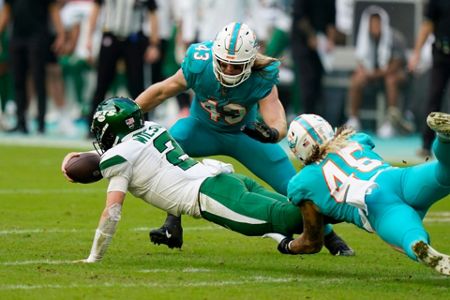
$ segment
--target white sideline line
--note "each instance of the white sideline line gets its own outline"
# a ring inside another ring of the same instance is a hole
[[[14,195],[21,194],[67,194],[84,193],[103,192],[106,190],[103,188],[92,188],[68,189],[70,188],[64,189],[41,189],[38,188],[34,189],[0,189],[0,193],[1,195],[5,195],[14,194]]]
[[[42,233],[68,233],[87,232],[87,231],[91,232],[95,232],[95,228],[89,229],[63,229],[51,228],[47,229],[41,228],[34,229],[20,229],[0,230],[0,236],[5,235],[23,234]],[[219,230],[224,229],[217,225],[215,226],[203,226],[183,227],[184,231],[206,231]],[[135,228],[131,228],[130,231],[141,232],[146,232],[151,229],[148,227],[137,227]]]
[[[214,225],[212,226],[201,226],[183,227],[184,232],[185,231],[206,231],[217,230],[226,229],[218,225]],[[131,229],[131,231],[142,232],[147,232],[152,228],[146,227],[139,227]]]
[[[137,272],[144,273],[189,273],[203,273],[212,272],[212,270],[204,268],[186,268],[182,269],[144,269]]]
[[[0,236],[5,235],[23,234],[42,233],[71,233],[91,231],[94,232],[95,228],[89,229],[75,229],[41,228],[36,228],[32,229],[18,229],[0,230]],[[428,214],[424,221],[426,223],[450,223],[450,212],[433,212]],[[186,231],[205,231],[220,230],[224,230],[224,228],[217,225],[212,224],[208,226],[200,226],[184,227],[183,229]],[[150,227],[138,227],[129,229],[130,231],[141,232],[146,232],[150,230]]]
[[[88,150],[92,150],[92,142],[87,140],[75,139],[68,139],[52,137],[35,137],[31,136],[23,137],[18,136],[10,137],[1,134],[0,138],[2,145],[17,146],[24,146],[28,147],[32,146],[42,148],[67,148],[71,149],[76,148],[84,148]]]
[[[194,282],[160,283],[152,282],[154,283],[116,283],[106,282],[102,284],[70,284],[66,285],[56,284],[34,285],[27,285],[23,284],[17,285],[0,285],[0,290],[22,290],[45,289],[57,289],[100,288],[104,287],[125,288],[168,288],[191,287],[215,287],[239,285],[245,285],[255,283],[279,283],[296,282],[301,281],[297,278],[279,278],[256,276],[258,277],[243,278],[239,280],[221,281],[204,281]]]
[[[425,218],[424,222],[427,223],[450,223],[450,218]]]
[[[71,229],[12,229],[10,230],[4,230],[0,231],[0,237],[1,235],[20,234],[43,233],[72,233],[85,231],[87,230]],[[91,230],[94,231],[95,229]]]
[[[0,265],[7,266],[29,265],[40,264],[58,265],[63,264],[72,264],[79,263],[72,260],[59,260],[61,261],[55,260],[28,260],[26,261],[22,261],[4,262],[0,263]]]
[[[427,217],[431,216],[432,217],[450,217],[450,212],[446,211],[442,211],[444,212],[431,212],[427,214]]]
[[[317,278],[313,277],[299,277],[281,278],[261,276],[257,276],[253,277],[241,277],[237,280],[215,281],[175,282],[177,283],[159,283],[155,282],[143,283],[116,283],[108,282],[97,284],[69,284],[65,285],[57,284],[40,284],[32,285],[20,284],[14,285],[10,284],[0,285],[0,290],[24,290],[47,289],[68,289],[91,288],[146,288],[169,288],[192,287],[216,287],[242,285],[266,283],[290,283],[315,282],[321,286],[328,286],[331,284],[343,284],[347,282],[355,283],[353,278],[335,278],[317,281]],[[420,278],[435,281],[449,280],[444,276],[428,275],[430,276],[423,276]],[[369,282],[380,282],[388,280],[392,281],[396,277],[377,277],[368,279]]]

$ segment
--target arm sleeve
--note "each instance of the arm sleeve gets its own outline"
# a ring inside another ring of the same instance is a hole
[[[114,234],[116,230],[118,222],[119,222],[121,215],[122,206],[119,204],[115,204],[108,208],[108,217],[100,223],[95,233],[95,234],[89,257],[87,258],[87,262],[95,262],[101,260],[106,252]]]
[[[128,186],[128,183],[131,178],[133,170],[132,168],[132,164],[128,161],[122,156],[118,155],[113,156],[102,159],[100,166],[102,176],[110,181],[108,188],[108,192],[113,190],[126,192],[127,190],[123,190],[124,186]]]
[[[127,192],[128,188],[128,184],[129,182],[127,178],[122,176],[115,176],[110,178],[109,183],[107,190],[107,192],[118,191],[125,193]]]

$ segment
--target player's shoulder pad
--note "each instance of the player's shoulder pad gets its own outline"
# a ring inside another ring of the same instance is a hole
[[[288,197],[293,204],[298,205],[303,201],[311,198],[311,192],[310,188],[315,185],[315,182],[321,175],[318,169],[313,166],[305,166],[302,170],[295,175],[288,183]]]
[[[196,74],[201,73],[206,67],[208,65],[212,62],[212,49],[213,41],[206,41],[208,42],[197,43],[193,44],[187,49],[185,58],[182,63],[182,68],[184,72],[188,72]]]
[[[349,140],[354,141],[364,146],[368,146],[371,150],[372,149],[376,146],[375,145],[371,137],[365,133],[359,132],[349,138]]]
[[[273,85],[273,84],[277,84],[279,81],[279,73],[280,61],[275,61],[265,67],[257,72],[258,77],[262,79],[264,81],[266,81]]]

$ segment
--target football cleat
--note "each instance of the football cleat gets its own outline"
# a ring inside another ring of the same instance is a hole
[[[155,229],[151,230],[149,234],[150,240],[153,243],[157,245],[164,244],[171,248],[181,248],[183,243],[183,230],[181,226],[181,222],[180,218],[174,217],[169,215],[166,221],[162,227]]]
[[[354,250],[347,245],[344,240],[337,235],[333,230],[332,232],[327,235],[324,236],[324,245],[332,255],[337,256],[354,256],[355,254]]]
[[[445,113],[441,112],[433,112],[428,115],[427,119],[427,123],[430,129],[431,129],[436,132],[439,136],[447,140],[450,140],[450,114]]]
[[[438,252],[429,245],[423,241],[420,241],[415,243],[412,247],[413,251],[416,255],[418,260],[422,263],[434,269],[440,273],[446,275],[450,275],[450,256],[443,254]]]

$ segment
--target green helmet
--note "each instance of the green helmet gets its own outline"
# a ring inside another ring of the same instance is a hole
[[[122,141],[123,137],[132,132],[144,126],[144,121],[142,112],[139,105],[137,104],[131,99],[123,97],[112,97],[101,102],[98,106],[93,118],[91,127],[91,131],[94,135],[97,141],[99,148],[104,152]]]

